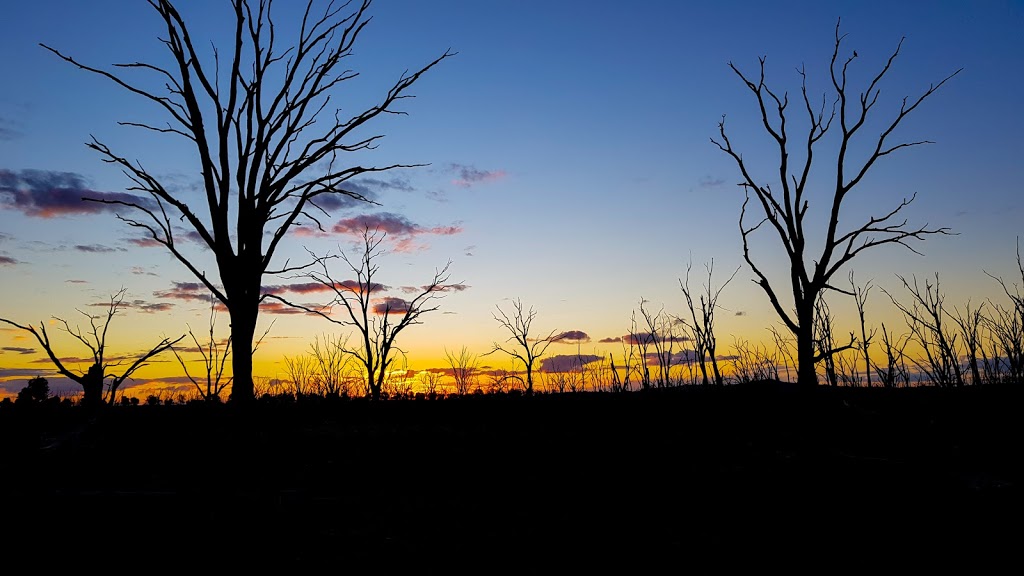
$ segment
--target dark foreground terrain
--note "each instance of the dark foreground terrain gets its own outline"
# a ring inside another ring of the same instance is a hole
[[[3,496],[1,546],[8,567],[24,559],[44,572],[58,565],[148,572],[152,569],[256,569],[258,573],[372,572],[581,573],[588,566],[628,573],[736,573],[750,569],[812,572],[920,573],[922,567],[962,567],[970,573],[1021,573],[1022,391],[1017,387],[978,387],[955,390],[801,389],[773,382],[713,389],[674,389],[649,393],[476,397],[431,401],[262,403],[244,412],[231,406],[125,406],[88,418],[78,407],[0,412]]]

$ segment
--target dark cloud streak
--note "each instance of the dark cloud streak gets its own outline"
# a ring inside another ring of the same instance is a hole
[[[101,201],[132,203],[150,209],[156,208],[155,203],[149,198],[123,193],[102,192],[90,189],[80,175],[69,172],[34,170],[14,171],[0,168],[0,207],[16,210],[30,217],[49,218],[71,215],[92,214],[115,211],[126,208],[120,205],[84,201],[84,197]]]

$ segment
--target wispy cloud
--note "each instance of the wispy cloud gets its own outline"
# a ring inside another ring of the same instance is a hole
[[[0,117],[0,141],[8,141],[20,138],[24,135],[20,130],[16,129],[16,123],[4,117]]]
[[[0,347],[0,354],[8,353],[8,352],[21,355],[26,355],[36,353],[34,348],[6,346],[8,347]]]
[[[130,238],[126,239],[127,242],[137,247],[147,248],[154,247],[160,247],[164,245],[151,237],[143,237],[141,238]]]
[[[375,303],[372,308],[373,312],[378,315],[395,314],[404,314],[410,310],[411,303],[398,297],[386,297]]]
[[[504,179],[507,175],[504,170],[488,170],[480,169],[474,166],[455,163],[450,163],[447,169],[456,176],[452,181],[454,185],[465,188],[469,188],[478,184],[492,182]]]
[[[726,182],[724,178],[714,178],[710,176],[706,176],[702,178],[698,181],[700,188],[712,188],[722,186]]]
[[[603,338],[598,341],[600,343],[619,343],[623,341],[623,337],[606,337],[608,338]]]
[[[30,217],[50,218],[69,215],[90,214],[115,211],[125,207],[117,205],[83,201],[84,196],[96,200],[130,202],[149,208],[155,208],[153,201],[149,198],[123,193],[102,192],[91,189],[80,175],[68,172],[33,170],[15,171],[0,169],[0,207],[19,211]]]
[[[460,283],[455,284],[441,284],[433,288],[433,292],[461,292],[470,288],[470,286]],[[401,291],[408,294],[418,294],[426,291],[431,287],[427,285],[421,286],[404,286],[400,288]]]
[[[19,261],[10,256],[0,255],[0,265],[14,265],[19,263]]]
[[[131,273],[136,275],[157,276],[157,274],[153,272],[149,271],[144,268],[140,266],[133,266],[130,270]]]
[[[123,248],[114,248],[98,244],[91,244],[89,245],[75,245],[74,249],[78,251],[90,253],[108,253],[126,250]]]
[[[135,310],[141,313],[145,313],[149,314],[170,311],[175,306],[170,303],[155,303],[137,299],[132,301],[121,301],[120,308]],[[103,307],[105,308],[110,306],[110,302],[96,302],[88,305],[94,307]]]

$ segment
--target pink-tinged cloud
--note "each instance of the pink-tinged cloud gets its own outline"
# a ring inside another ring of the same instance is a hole
[[[15,259],[8,256],[0,255],[0,265],[14,265],[19,262]]]
[[[449,170],[454,173],[456,177],[451,181],[454,185],[465,188],[469,188],[477,184],[492,182],[500,180],[508,176],[504,170],[484,170],[471,166],[453,163],[449,165]]]
[[[461,233],[463,229],[456,225],[427,228],[414,223],[405,217],[394,213],[383,212],[352,217],[338,221],[331,229],[335,234],[356,235],[362,235],[365,230],[382,232],[390,237],[394,243],[394,250],[398,252],[412,252],[424,249],[423,245],[416,242],[417,238],[426,235],[453,235]]]
[[[124,193],[101,192],[90,189],[79,174],[67,172],[32,170],[13,171],[0,169],[0,207],[16,210],[30,217],[49,218],[62,216],[111,212],[127,208],[121,205],[84,201],[86,197],[94,200],[124,202],[134,204],[151,209],[156,207],[152,199]]]
[[[260,309],[261,313],[276,315],[316,315],[301,309],[293,307],[277,301],[266,301],[260,304]],[[308,308],[313,309],[321,308],[323,306],[316,304],[302,304]]]
[[[274,294],[282,292],[287,292],[303,294],[318,293],[334,293],[336,290],[342,292],[360,292],[359,282],[352,280],[347,280],[342,282],[336,282],[332,285],[318,282],[311,282],[282,285],[273,285],[264,287],[264,292]],[[369,292],[385,291],[390,288],[385,285],[377,283],[371,283],[368,287]]]
[[[576,330],[572,330],[563,332],[552,337],[551,341],[556,342],[569,344],[586,343],[590,342],[591,339],[589,335],[582,331]]]
[[[126,240],[135,246],[145,248],[160,247],[165,245],[152,238],[131,238]]]
[[[154,291],[153,295],[158,298],[173,299],[185,301],[208,301],[211,297],[210,293],[207,288],[203,284],[196,282],[172,282],[173,287],[168,290],[158,291]]]
[[[379,315],[390,314],[404,314],[410,310],[410,304],[408,301],[395,297],[387,297],[374,304],[372,309],[374,313]]]

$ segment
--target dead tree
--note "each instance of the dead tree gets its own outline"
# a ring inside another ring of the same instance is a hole
[[[363,368],[368,396],[375,400],[379,400],[391,365],[401,351],[396,345],[397,336],[409,326],[422,324],[421,315],[438,310],[436,300],[442,297],[449,277],[450,260],[443,268],[437,270],[429,283],[410,299],[387,295],[387,287],[377,281],[378,261],[384,251],[381,245],[387,233],[366,228],[362,232],[361,253],[356,260],[343,253],[339,255],[355,278],[342,281],[335,278],[328,266],[334,255],[316,256],[311,253],[318,270],[306,273],[305,277],[326,287],[334,296],[327,309],[315,309],[291,302],[276,294],[267,294],[268,297],[319,316],[333,323],[355,329],[358,342],[352,345],[343,344],[344,352],[355,357]],[[332,317],[331,312],[335,307],[341,310],[340,318]]]
[[[814,349],[815,307],[823,291],[831,289],[849,293],[832,285],[831,279],[864,250],[895,243],[918,253],[908,242],[937,234],[949,234],[949,228],[910,227],[901,214],[913,202],[915,195],[903,199],[891,210],[848,228],[839,225],[851,195],[877,161],[895,152],[931,142],[926,140],[891,143],[890,138],[905,118],[960,70],[932,85],[915,99],[904,97],[896,115],[883,124],[880,135],[862,140],[858,135],[879,99],[880,84],[899,54],[903,39],[860,95],[854,95],[847,83],[847,70],[859,55],[839,56],[844,37],[837,22],[829,73],[834,96],[830,111],[825,95],[817,108],[808,94],[805,69],[797,69],[801,78],[800,101],[808,123],[801,138],[790,140],[789,94],[776,92],[765,84],[765,57],[760,58],[760,73],[750,78],[732,63],[728,65],[755,97],[763,127],[777,146],[779,178],[773,182],[756,179],[743,155],[727,136],[725,118],[719,123],[719,138],[710,141],[734,160],[742,177],[740,184],[746,192],[739,219],[744,258],[774,309],[796,340],[799,383],[817,384],[815,364],[826,356]],[[835,119],[840,126],[835,156],[831,161],[835,185],[822,200],[828,205],[827,227],[821,232],[808,230],[806,218],[812,199],[807,187],[813,159]],[[762,242],[751,237],[763,228],[773,231],[788,259],[789,285],[774,284],[751,254],[751,244]],[[868,148],[867,158],[859,162],[852,158],[851,149]],[[753,199],[758,216],[753,224],[748,219],[748,207]],[[784,303],[782,297],[787,289],[792,293],[792,302]],[[820,236],[822,241],[816,250],[808,242]]]
[[[68,321],[57,317],[52,317],[62,325],[63,330],[87,347],[92,355],[92,364],[82,373],[73,372],[66,367],[54,350],[44,324],[40,322],[38,328],[32,325],[22,325],[4,318],[0,318],[2,322],[26,331],[33,335],[52,361],[59,373],[81,386],[83,390],[82,405],[91,408],[95,408],[105,403],[114,404],[119,387],[139,369],[146,365],[149,360],[170,348],[186,336],[183,335],[172,341],[167,337],[148,351],[138,357],[124,370],[119,373],[110,370],[121,365],[120,361],[108,361],[106,338],[111,321],[122,305],[126,290],[123,288],[111,296],[106,315],[100,324],[101,317],[78,310],[89,320],[89,329],[85,332],[79,327],[72,328]]]
[[[858,314],[859,324],[861,335],[859,346],[860,351],[863,356],[866,381],[866,386],[870,388],[872,384],[871,377],[872,368],[869,351],[870,346],[877,333],[877,329],[873,327],[870,331],[866,329],[865,311],[867,299],[873,287],[870,280],[863,286],[858,286],[854,280],[854,274],[851,270],[849,280],[854,297]]]
[[[475,388],[476,384],[479,363],[476,356],[470,352],[464,345],[458,353],[445,350],[446,358],[451,370],[451,374],[454,381],[456,394],[461,395],[467,395]]]
[[[95,138],[86,145],[123,171],[131,182],[129,190],[140,194],[137,200],[92,200],[124,206],[127,215],[117,215],[128,225],[142,230],[151,240],[165,247],[229,310],[231,326],[233,380],[231,398],[242,403],[253,399],[252,356],[264,276],[304,267],[274,264],[279,245],[292,228],[306,222],[319,227],[318,215],[325,215],[329,197],[341,196],[360,201],[368,199],[344,185],[351,177],[413,165],[365,166],[344,164],[341,155],[374,148],[383,135],[364,136],[366,125],[382,114],[405,114],[393,106],[412,95],[406,93],[423,74],[454,53],[447,51],[413,73],[403,73],[372,107],[350,116],[331,103],[340,88],[358,75],[346,65],[358,38],[369,21],[370,0],[314,8],[314,0],[307,1],[297,39],[281,47],[269,1],[232,0],[233,21],[224,23],[233,38],[229,51],[202,51],[205,42],[193,37],[185,19],[171,0],[149,0],[161,22],[162,42],[169,52],[169,63],[135,62],[114,65],[113,71],[88,65],[49,46],[43,47],[80,69],[105,77],[121,88],[155,104],[165,120],[127,121],[120,124],[184,138],[195,148],[199,162],[194,172],[202,177],[204,199],[194,203],[134,159],[123,156]],[[217,277],[209,276],[181,246],[188,236],[194,236],[217,263]]]
[[[1021,284],[1013,283],[1012,285],[1003,279],[986,272],[988,276],[997,281],[1010,301],[1009,307],[996,303],[991,304],[993,310],[987,323],[994,338],[994,366],[988,370],[996,377],[989,379],[1011,382],[1018,384],[1024,382],[1024,295]],[[1017,270],[1022,282],[1024,282],[1024,267],[1018,243],[1016,257]]]
[[[881,344],[882,350],[886,357],[886,366],[871,365],[884,388],[893,388],[909,386],[910,380],[910,374],[907,364],[905,351],[911,340],[910,334],[906,334],[895,338],[889,333],[884,322],[881,325],[882,340]]]
[[[665,388],[672,385],[671,368],[673,364],[674,343],[677,337],[672,328],[671,319],[662,306],[656,313],[644,306],[649,302],[641,298],[639,308],[647,332],[637,335],[653,348],[653,353],[647,353],[644,347],[643,360],[646,368],[648,360],[652,358],[658,368],[657,379],[653,382],[657,388]]]
[[[187,377],[193,384],[204,401],[211,402],[220,401],[220,395],[225,388],[230,385],[231,377],[225,375],[226,362],[230,354],[231,342],[230,338],[222,344],[215,339],[216,309],[215,303],[211,300],[211,310],[209,324],[209,336],[205,344],[200,343],[191,328],[188,334],[195,345],[195,349],[202,359],[206,377],[200,381],[193,377],[188,368],[185,360],[176,348],[171,348]]]
[[[911,296],[911,303],[907,305],[901,303],[891,294],[886,292],[892,302],[903,314],[907,325],[911,332],[911,338],[919,344],[924,355],[922,360],[911,360],[929,380],[931,384],[942,387],[962,386],[964,382],[964,370],[960,360],[962,347],[958,334],[948,328],[945,320],[950,317],[945,307],[945,295],[941,292],[938,273],[933,283],[927,279],[921,287],[916,278],[909,282],[902,276],[897,275]]]
[[[525,376],[523,382],[526,395],[533,394],[533,377],[534,365],[538,358],[542,357],[553,340],[557,330],[553,330],[544,337],[536,337],[531,334],[533,321],[536,317],[536,312],[532,307],[526,310],[519,298],[512,301],[512,312],[507,312],[497,307],[498,312],[492,316],[510,336],[504,343],[494,342],[492,350],[484,355],[500,352],[512,358],[514,362],[518,362],[523,365]]]
[[[711,383],[717,386],[723,385],[724,381],[719,368],[716,354],[717,342],[714,330],[715,314],[718,307],[718,299],[723,289],[733,280],[740,268],[738,267],[726,281],[716,289],[712,288],[714,260],[705,265],[708,281],[703,287],[703,291],[699,296],[699,307],[695,304],[690,285],[690,274],[692,262],[687,265],[685,281],[679,279],[680,287],[686,300],[690,318],[681,318],[693,336],[695,359],[701,372],[702,384],[706,386]],[[711,377],[709,378],[708,367],[710,363]]]

